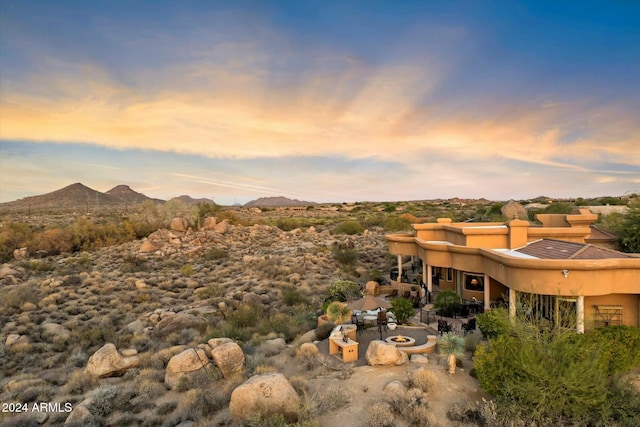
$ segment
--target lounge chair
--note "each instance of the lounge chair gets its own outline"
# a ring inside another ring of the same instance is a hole
[[[466,333],[475,331],[477,322],[476,318],[471,318],[467,323],[463,323],[461,326],[464,331],[464,335],[468,334]]]

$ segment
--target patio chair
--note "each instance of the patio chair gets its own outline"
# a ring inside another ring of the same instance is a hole
[[[461,326],[464,331],[464,335],[465,335],[469,332],[471,332],[475,331],[477,321],[475,317],[470,319],[467,323],[463,323]]]
[[[395,297],[398,296],[398,291],[397,289],[393,289],[391,293],[385,296],[385,299],[390,299]]]
[[[364,319],[361,317],[356,316],[358,315],[353,314],[352,317],[352,324],[355,324],[357,328],[357,333],[360,334],[364,332],[365,328]]]
[[[452,326],[446,321],[444,320],[438,320],[438,331],[442,336],[444,332],[445,333],[452,332],[453,330]]]

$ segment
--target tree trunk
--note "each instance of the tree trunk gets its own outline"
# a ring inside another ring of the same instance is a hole
[[[449,354],[447,361],[449,366],[449,373],[450,375],[455,374],[456,368],[456,358],[455,354]]]

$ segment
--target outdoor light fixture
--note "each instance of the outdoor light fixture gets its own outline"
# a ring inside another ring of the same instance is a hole
[[[568,269],[564,269],[563,268],[562,273],[565,278],[567,278],[569,274],[569,270]]]

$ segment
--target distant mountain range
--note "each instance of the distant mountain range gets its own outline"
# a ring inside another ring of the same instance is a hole
[[[276,197],[263,197],[249,202],[242,206],[245,208],[256,207],[294,207],[303,206],[318,205],[314,202],[301,201],[296,199],[291,199],[281,196]]]
[[[79,183],[75,183],[61,189],[41,195],[27,197],[13,201],[0,204],[0,208],[4,209],[19,210],[31,209],[36,210],[44,209],[65,210],[94,211],[104,208],[123,208],[149,201],[165,204],[165,200],[151,198],[132,189],[127,185],[119,185],[105,192],[101,192]],[[245,207],[282,207],[315,205],[315,203],[289,199],[285,197],[268,197],[255,200],[246,204]],[[208,203],[214,203],[214,201],[206,198],[193,198],[187,195],[182,195],[173,199],[187,204]]]

